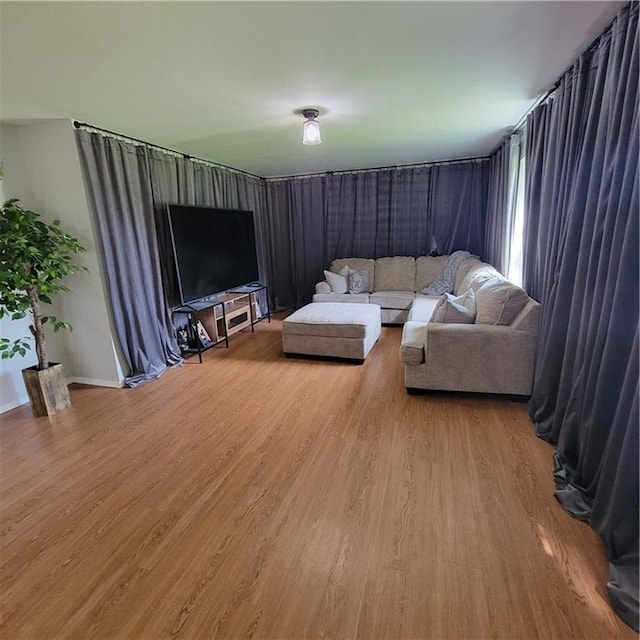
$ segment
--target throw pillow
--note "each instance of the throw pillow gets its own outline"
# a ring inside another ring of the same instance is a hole
[[[367,270],[360,270],[362,271],[353,270],[347,267],[348,271],[347,276],[347,289],[350,294],[369,293],[369,274]]]
[[[337,274],[330,271],[324,270],[324,275],[331,288],[331,293],[347,293],[347,275],[349,270],[348,266],[344,266]]]
[[[438,303],[434,311],[430,321],[438,323],[448,323],[473,324],[476,316],[475,293],[470,289],[458,298],[450,294],[445,294]]]
[[[504,325],[511,325],[530,299],[523,289],[501,277],[493,277],[485,282],[476,292],[477,314],[476,323],[481,324]]]

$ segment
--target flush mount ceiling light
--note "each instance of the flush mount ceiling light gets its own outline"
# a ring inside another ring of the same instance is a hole
[[[302,114],[306,119],[303,126],[303,144],[308,145],[316,145],[321,143],[320,127],[316,119],[319,113],[318,109],[303,109]]]

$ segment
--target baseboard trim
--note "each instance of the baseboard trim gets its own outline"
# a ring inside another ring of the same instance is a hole
[[[99,386],[113,388],[122,388],[124,385],[123,381],[104,380],[100,379],[79,377],[69,377],[68,380],[69,384],[74,383],[89,385],[94,386]]]
[[[0,405],[0,414],[5,413],[25,404],[29,403],[28,397],[25,399],[16,399],[5,404]]]

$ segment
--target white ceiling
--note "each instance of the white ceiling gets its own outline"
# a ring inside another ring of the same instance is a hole
[[[440,2],[54,2],[0,2],[1,46],[1,117],[5,121],[70,117],[266,177],[478,156],[491,152],[503,136],[615,15],[624,1],[540,1],[460,2]],[[319,107],[323,144],[311,148],[301,145],[302,117],[295,112],[306,106]]]

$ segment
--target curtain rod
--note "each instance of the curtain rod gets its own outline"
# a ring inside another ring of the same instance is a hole
[[[524,125],[529,115],[539,106],[543,103],[554,94],[557,89],[559,85],[560,81],[558,80],[547,92],[542,95],[534,102],[532,106],[528,108],[514,126],[511,133],[517,133]]]
[[[315,173],[268,177],[264,179],[268,182],[289,180],[292,179],[302,179],[314,177],[321,177],[329,175],[343,175],[374,172],[395,169],[403,169],[424,167],[443,166],[474,162],[479,164],[489,160],[491,156],[480,156],[467,158],[446,160],[432,162],[414,163],[401,164],[359,169],[330,171]]]
[[[111,137],[147,147],[148,148],[158,150],[165,153],[203,164],[235,173],[244,175],[261,180],[265,178],[252,173],[234,168],[207,160],[153,143],[122,134],[100,127],[91,124],[73,120],[73,124],[76,129],[81,129],[89,131],[94,131],[106,136]]]
[[[87,123],[73,120],[73,124],[76,129],[80,129],[97,132],[103,135],[126,141],[189,160],[265,181],[279,181],[293,179],[300,179],[330,175],[339,175],[375,172],[384,170],[453,165],[472,162],[481,163],[489,160],[489,156],[483,156],[418,163],[413,163],[390,165],[369,168],[333,171],[272,177],[265,178],[252,173],[240,170],[171,149],[158,144],[152,143]]]

